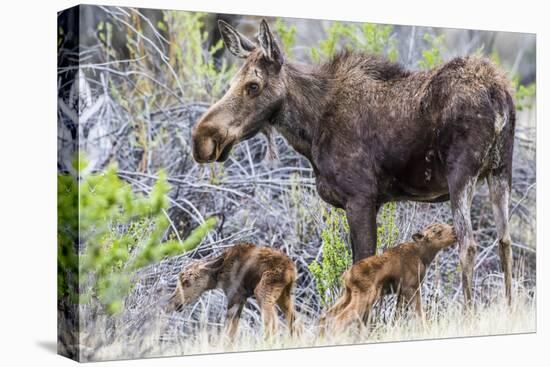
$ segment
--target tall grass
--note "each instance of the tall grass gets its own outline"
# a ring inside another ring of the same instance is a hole
[[[299,315],[298,320],[299,335],[290,337],[281,318],[279,325],[279,333],[271,340],[264,339],[260,326],[248,323],[246,319],[241,320],[239,332],[232,340],[223,334],[221,324],[215,325],[204,322],[196,329],[192,338],[179,338],[169,341],[162,341],[162,336],[166,331],[166,324],[173,321],[167,318],[139,338],[131,339],[120,336],[111,343],[89,352],[93,359],[102,359],[189,355],[209,353],[234,352],[341,345],[386,342],[411,341],[428,339],[528,333],[536,331],[536,298],[525,292],[516,292],[514,304],[510,308],[503,297],[499,297],[490,304],[476,302],[472,309],[466,309],[459,303],[450,303],[443,309],[434,303],[427,305],[426,319],[425,323],[411,314],[405,314],[400,319],[388,320],[382,317],[376,317],[368,329],[351,329],[347,332],[337,335],[329,334],[320,338],[315,319],[309,319],[303,315]],[[93,335],[94,344],[101,345],[99,341],[101,333]],[[209,317],[204,313],[203,321]]]

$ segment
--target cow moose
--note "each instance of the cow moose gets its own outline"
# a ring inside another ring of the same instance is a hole
[[[345,209],[350,228],[353,258],[355,262],[376,253],[377,213],[383,203],[394,201],[442,202],[450,199],[454,225],[458,239],[464,297],[468,304],[472,298],[472,283],[476,245],[470,217],[470,207],[476,183],[484,179],[488,182],[498,235],[501,266],[504,273],[506,298],[511,302],[512,254],[508,220],[515,124],[515,109],[509,82],[502,71],[488,60],[480,57],[458,57],[428,71],[412,71],[378,56],[349,51],[340,53],[327,62],[315,65],[303,64],[287,60],[266,21],[262,19],[256,44],[225,22],[219,20],[219,29],[226,46],[232,54],[245,60],[223,97],[209,108],[194,127],[192,133],[194,159],[200,163],[226,160],[233,146],[261,132],[268,133],[273,129],[282,134],[293,148],[308,159],[315,174],[317,191],[322,199],[333,206]]]
[[[420,232],[414,234],[411,241],[399,244],[380,254],[363,259],[355,264],[343,274],[343,294],[338,300],[326,313],[321,322],[321,329],[323,333],[329,324],[334,332],[345,330],[350,323],[358,321],[359,325],[368,324],[371,309],[374,303],[386,294],[397,291],[397,308],[396,313],[400,313],[409,305],[415,310],[418,316],[424,320],[420,290],[420,285],[432,261],[440,251],[456,243],[456,239],[453,228],[446,224],[434,223]]]

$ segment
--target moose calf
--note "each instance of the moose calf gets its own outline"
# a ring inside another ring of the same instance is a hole
[[[452,227],[446,224],[432,224],[423,231],[413,235],[413,241],[400,244],[386,251],[380,255],[366,258],[356,263],[342,275],[345,288],[343,295],[327,312],[325,316],[321,321],[321,329],[323,333],[329,322],[337,332],[342,330],[353,322],[357,321],[368,324],[370,311],[375,301],[396,289],[398,293],[398,310],[400,311],[410,303],[420,317],[424,318],[419,287],[428,267],[439,251],[455,243],[457,239]]]
[[[205,291],[218,288],[225,292],[228,302],[227,308],[228,334],[232,338],[236,332],[241,313],[248,297],[255,296],[261,311],[265,336],[271,336],[275,332],[277,319],[276,305],[280,305],[292,336],[295,318],[293,301],[291,295],[296,278],[296,269],[294,264],[288,256],[281,252],[267,247],[260,247],[247,243],[233,246],[215,258],[197,262],[184,269],[179,275],[176,289],[170,299],[169,310],[181,310],[183,306],[194,302]]]

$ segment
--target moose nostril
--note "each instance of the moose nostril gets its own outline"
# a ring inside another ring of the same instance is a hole
[[[200,163],[210,162],[216,159],[216,149],[218,144],[216,140],[212,138],[195,138],[193,142],[193,156],[196,161]]]
[[[210,162],[216,160],[217,156],[216,153],[216,149],[214,149],[208,157],[207,160],[208,161]]]
[[[208,160],[211,161],[215,160],[217,158],[217,154],[216,154],[218,146],[219,146],[217,140],[211,138],[209,143],[208,146],[210,149],[210,153],[208,157]]]

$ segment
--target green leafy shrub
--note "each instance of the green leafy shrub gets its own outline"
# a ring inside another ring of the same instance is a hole
[[[521,83],[519,74],[515,73],[509,69],[507,69],[508,74],[511,79],[512,87],[514,92],[515,106],[518,111],[527,110],[533,108],[532,103],[533,99],[536,94],[536,83],[534,82],[526,85]],[[504,68],[504,66],[501,61],[500,55],[496,49],[493,49],[490,55],[490,59],[496,64]]]
[[[397,202],[390,202],[383,205],[378,215],[377,222],[378,223],[377,230],[377,250],[379,251],[384,248],[395,245],[399,235],[399,230],[396,222],[396,218]]]
[[[323,210],[324,228],[321,233],[322,241],[322,262],[314,261],[308,266],[315,280],[317,291],[320,295],[323,306],[331,305],[338,296],[341,286],[341,274],[352,265],[352,256],[346,241],[349,241],[349,225],[348,225],[345,212],[340,209],[328,208]]]
[[[422,51],[422,58],[418,62],[419,67],[423,69],[430,69],[435,67],[443,63],[442,53],[444,49],[445,35],[443,34],[436,36],[429,33],[425,33],[423,38],[428,45],[428,48]]]
[[[296,43],[296,26],[292,25],[293,26],[286,26],[284,22],[281,18],[277,18],[275,25],[275,30],[278,35],[283,46],[284,53],[289,57],[293,57],[293,48]]]
[[[527,109],[527,110],[532,108],[533,97],[535,96],[536,92],[536,83],[531,83],[527,85],[521,84],[519,80],[519,76],[515,75],[512,80],[512,85],[515,91],[514,95],[515,99],[515,106],[518,111]]]
[[[229,67],[224,57],[219,65],[214,64],[214,54],[223,47],[223,41],[219,40],[216,44],[207,49],[208,32],[204,31],[204,19],[207,14],[198,12],[164,11],[164,23],[169,35],[169,56],[168,61],[171,67],[176,71],[176,75],[183,81],[184,97],[210,102],[214,102],[220,97],[235,71],[235,66]]]
[[[397,43],[397,38],[392,38],[393,26],[389,25],[382,25],[369,23],[365,23],[360,26],[360,35],[363,37],[355,37],[352,43],[352,47],[359,49],[371,54],[386,55],[390,61],[396,61],[398,56]]]
[[[318,46],[310,48],[311,59],[316,62],[329,59],[337,53],[338,49],[338,45],[341,39],[348,37],[353,31],[351,26],[338,22],[333,22],[326,32],[328,36],[319,42]]]
[[[65,174],[59,174],[57,178],[57,240],[58,244],[57,265],[57,276],[58,298],[64,298],[68,297],[70,302],[74,304],[78,302],[78,296],[79,280],[78,275],[79,271],[78,266],[78,237],[79,231],[78,220],[79,216],[78,205],[78,185],[76,180],[71,175]]]
[[[315,260],[308,266],[315,281],[316,287],[321,299],[323,306],[331,305],[340,293],[341,285],[341,276],[345,270],[349,268],[352,264],[352,255],[348,245],[350,232],[345,211],[339,209],[329,208],[323,210],[324,227],[321,234],[322,240],[322,258],[321,262]],[[377,238],[377,251],[396,243],[399,233],[396,221],[396,216],[397,204],[394,202],[385,204],[382,208],[378,217]]]
[[[327,30],[327,36],[324,40],[320,41],[318,47],[311,48],[310,52],[312,60],[317,62],[323,60],[329,59],[335,55],[340,49],[339,44],[343,43],[344,49],[353,50],[358,50],[373,54],[385,55],[392,61],[397,60],[398,53],[397,48],[397,40],[392,37],[393,27],[390,25],[383,25],[366,23],[361,25],[357,24],[346,24],[338,22],[333,22]]]
[[[153,137],[149,134],[149,112],[181,105],[182,101],[196,101],[212,103],[222,95],[235,71],[235,65],[230,66],[224,57],[217,64],[214,56],[223,46],[222,40],[208,47],[209,34],[204,29],[205,13],[198,13],[175,11],[164,11],[162,20],[156,23],[157,30],[162,32],[165,39],[161,47],[147,37],[143,30],[149,27],[136,11],[127,19],[126,34],[126,47],[131,61],[126,68],[118,70],[126,75],[122,78],[112,76],[108,79],[109,93],[119,106],[126,110],[132,118],[132,126],[130,138],[134,145],[144,150],[137,170],[144,173],[149,166],[150,150],[164,136],[160,135]],[[109,22],[98,24],[98,34],[105,55],[111,55],[114,60],[118,58],[111,45],[113,32]]]
[[[148,195],[135,194],[130,185],[120,179],[115,168],[110,168],[105,172],[87,175],[80,178],[80,185],[71,175],[58,175],[58,253],[58,293],[60,297],[69,296],[72,302],[85,304],[95,300],[109,313],[113,314],[121,310],[124,298],[131,290],[133,286],[132,277],[137,269],[159,261],[165,257],[177,255],[195,248],[216,224],[216,219],[212,217],[196,229],[183,241],[162,241],[170,222],[165,213],[169,188],[165,175],[161,172],[157,181]]]

